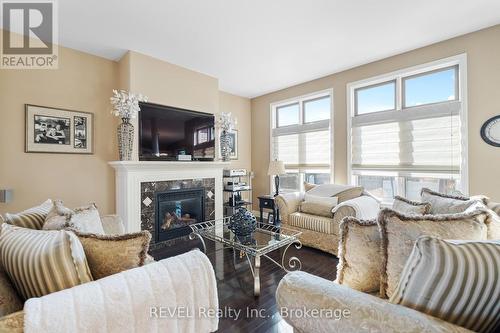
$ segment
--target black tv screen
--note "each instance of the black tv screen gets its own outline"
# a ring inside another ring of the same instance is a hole
[[[178,108],[148,103],[140,103],[139,122],[139,160],[178,160],[178,155],[192,155],[192,160],[205,161],[213,161],[215,157],[215,139],[214,116],[211,114]]]

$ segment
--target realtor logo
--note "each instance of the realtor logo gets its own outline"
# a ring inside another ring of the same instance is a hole
[[[2,43],[0,68],[12,69],[57,69],[57,32],[55,2],[51,1],[32,1],[28,2],[18,1],[1,1],[2,19]]]

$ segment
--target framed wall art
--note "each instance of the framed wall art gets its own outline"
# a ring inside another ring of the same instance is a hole
[[[93,115],[92,113],[55,108],[27,104],[25,105],[26,131],[25,153],[57,153],[80,154],[93,154]]]

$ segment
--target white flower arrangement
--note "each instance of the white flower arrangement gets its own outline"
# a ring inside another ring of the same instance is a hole
[[[110,99],[113,109],[111,113],[117,117],[131,119],[136,117],[138,112],[140,111],[139,102],[147,102],[147,97],[141,94],[134,94],[125,90],[117,90],[113,89],[113,95]]]
[[[221,112],[218,116],[216,120],[216,125],[223,131],[231,131],[237,124],[237,120],[232,118],[232,114],[230,113],[231,112],[227,113]]]

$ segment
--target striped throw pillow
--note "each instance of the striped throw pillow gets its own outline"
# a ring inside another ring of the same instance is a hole
[[[52,200],[49,199],[40,205],[16,214],[11,214],[7,213],[4,219],[6,223],[20,227],[32,229],[41,230],[43,226],[46,217],[49,212],[53,206]]]
[[[494,241],[449,241],[427,236],[421,236],[417,241],[403,271],[402,275],[395,293],[390,300],[390,302],[408,307],[477,332],[497,332],[500,327],[500,270],[500,240]]]
[[[67,230],[55,231],[48,231],[34,230],[3,224],[0,236],[0,259],[6,272],[21,296],[25,299],[43,296],[47,294],[72,287],[93,280],[82,245],[75,234]]]

